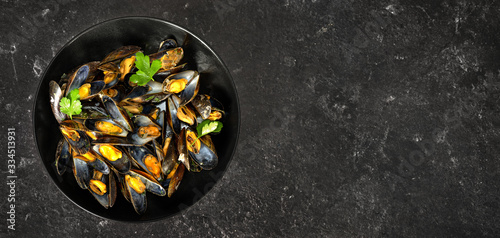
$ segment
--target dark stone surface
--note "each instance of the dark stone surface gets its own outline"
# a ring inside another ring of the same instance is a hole
[[[87,236],[96,237],[123,236],[213,236],[220,237],[253,236],[315,237],[319,236],[340,237],[364,236],[386,237],[500,236],[500,230],[500,164],[498,160],[500,136],[499,98],[500,94],[500,4],[496,1],[411,1],[291,0],[275,2],[236,0],[196,1],[115,1],[81,2],[67,0],[34,2],[5,0],[0,2],[1,16],[0,57],[1,65],[0,106],[2,110],[0,144],[0,181],[1,235],[25,237],[42,234],[57,237]],[[208,195],[182,214],[156,222],[133,224],[104,220],[82,210],[64,197],[47,175],[35,147],[31,117],[37,88],[41,75],[56,52],[69,40],[83,30],[107,19],[133,15],[150,16],[168,20],[187,28],[205,40],[223,59],[233,76],[240,96],[242,126],[238,149],[226,174]],[[16,127],[16,231],[8,231],[7,134],[8,127]]]

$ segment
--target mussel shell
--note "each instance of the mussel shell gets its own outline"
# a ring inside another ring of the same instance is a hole
[[[183,106],[189,103],[197,94],[199,90],[199,75],[197,71],[194,71],[192,77],[188,82],[184,90],[180,93],[179,97],[181,101],[179,106]],[[178,74],[182,74],[183,72],[182,72]],[[189,71],[184,71],[184,72],[188,72]]]
[[[218,163],[218,158],[216,153],[209,148],[206,144],[202,142],[200,147],[200,151],[197,153],[190,151],[189,152],[190,157],[203,169],[206,170],[210,170],[216,167]]]
[[[126,191],[129,199],[130,201],[133,205],[135,211],[140,215],[144,214],[146,212],[147,206],[146,191],[139,193],[133,189],[126,179],[123,179],[126,187]],[[128,175],[134,177],[137,179],[139,178],[132,175]]]
[[[105,109],[107,110],[108,114],[113,120],[119,124],[124,128],[129,131],[133,131],[132,124],[128,115],[123,109],[121,109],[113,99],[106,95],[101,95],[101,99]]]
[[[179,134],[181,129],[181,122],[178,118],[177,115],[177,111],[180,106],[179,107],[180,100],[177,96],[173,95],[167,100],[167,102],[168,110],[166,114],[168,124],[175,134]]]
[[[63,122],[66,118],[66,114],[62,113],[60,110],[60,100],[62,99],[63,95],[62,91],[58,84],[54,81],[50,81],[49,84],[49,91],[51,107],[54,115],[58,123]]]
[[[184,53],[182,47],[178,47],[176,48],[170,49],[149,55],[151,61],[156,60],[156,59],[161,60],[162,65],[161,69],[167,70],[177,65],[183,57]]]
[[[84,84],[87,79],[88,76],[90,71],[90,67],[87,65],[83,65],[75,72],[70,76],[68,84],[65,95],[66,96],[74,89],[78,89],[80,86]]]
[[[107,163],[113,167],[113,169],[120,173],[124,174],[130,171],[131,167],[132,167],[131,162],[129,158],[127,153],[123,149],[118,146],[112,146],[117,149],[121,152],[122,156],[121,158],[114,161],[109,161],[111,160],[106,159],[106,157],[100,153],[99,149],[102,144],[97,144],[92,147],[92,148],[95,152],[101,156],[106,162]]]
[[[107,189],[106,193],[102,195],[95,193],[92,189],[88,189],[90,192],[94,197],[104,208],[108,209],[108,208],[113,206],[116,200],[117,194],[117,187],[116,182],[114,178],[113,173],[109,173],[108,175],[103,175],[100,179],[101,183],[102,182],[106,185],[106,189]]]
[[[187,170],[190,170],[190,163],[189,152],[187,147],[186,136],[186,130],[184,127],[179,134],[178,137],[179,138],[177,142],[177,151],[179,156],[178,157],[178,161],[182,162],[185,166]]]
[[[106,85],[104,82],[105,81],[94,81],[89,83],[90,85],[90,92],[88,96],[83,98],[80,98],[80,100],[86,100],[94,97],[104,89]]]
[[[87,189],[91,178],[91,170],[87,163],[81,159],[73,158],[73,173],[78,184],[82,189]]]
[[[84,154],[88,152],[90,148],[90,139],[86,132],[82,130],[78,129],[69,128],[62,125],[61,124],[60,128],[62,134],[65,139],[78,154]],[[69,131],[72,130],[76,133],[78,134],[78,138],[74,141],[73,138],[69,138],[65,133],[62,133],[63,130]]]
[[[172,39],[164,39],[160,44],[158,52],[161,52],[169,49],[176,48],[177,46],[177,44],[176,40]]]
[[[113,136],[126,137],[128,133],[128,131],[120,125],[113,120],[111,119],[87,119],[84,121],[84,125],[90,130],[98,132],[102,134],[111,135]],[[121,133],[112,133],[100,130],[97,128],[96,123],[98,123],[99,122],[105,122],[113,124],[114,126],[118,127],[122,130]]]
[[[173,194],[178,188],[182,180],[184,173],[185,169],[184,164],[181,163],[177,168],[174,175],[170,180],[168,188],[168,197],[171,197]]]
[[[92,161],[86,161],[87,165],[100,172],[104,174],[109,174],[110,170],[108,166],[98,154],[92,150],[89,150],[89,152],[95,159]],[[79,159],[82,157],[78,155],[75,156],[73,156],[73,159]]]
[[[55,165],[57,172],[59,175],[63,175],[65,171],[69,168],[71,169],[72,165],[72,157],[71,148],[68,143],[65,139],[61,139],[58,144],[56,151],[55,160]]]
[[[206,95],[200,95],[202,94],[198,95],[193,99],[191,103],[196,110],[199,114],[203,120],[208,118],[212,109],[212,108],[210,100],[210,96]]]
[[[146,189],[147,191],[159,196],[164,196],[166,195],[166,191],[157,180],[156,180],[149,174],[145,172],[140,170],[132,169],[129,173],[129,174],[134,176],[134,177],[138,178],[146,185]]]
[[[101,61],[101,65],[110,62],[124,58],[136,53],[136,52],[140,51],[141,48],[138,46],[130,45],[128,46],[123,46],[115,50],[110,53]]]
[[[178,157],[176,149],[174,143],[173,138],[169,138],[169,140],[166,140],[163,148],[164,158],[162,162],[162,173],[163,173],[165,177],[169,175],[171,171],[175,168],[175,166],[178,162]]]
[[[172,67],[168,69],[160,69],[153,77],[154,80],[158,82],[164,82],[164,81],[169,75],[177,73],[182,71],[186,68],[187,64],[188,63],[183,63],[185,64],[178,65],[174,67]]]
[[[82,106],[82,110],[80,114],[76,115],[73,116],[73,119],[103,119],[110,118],[110,117],[105,109],[101,107],[97,106],[84,106],[86,105]]]
[[[153,176],[153,180],[162,180],[163,178],[161,171],[161,165],[162,164],[158,164],[160,171],[159,178],[154,178],[154,174],[150,171],[145,163],[144,159],[149,155],[154,156],[157,160],[159,163],[161,162],[157,156],[156,157],[156,153],[151,151],[144,146],[130,146],[128,147],[127,147],[130,158],[132,158],[136,164],[140,166],[141,168],[152,176]]]
[[[150,126],[156,127],[160,133],[161,131],[161,127],[154,122],[148,117],[143,115],[135,115],[132,119],[133,122],[135,126],[135,131],[134,129],[133,133],[129,133],[127,137],[130,143],[134,144],[135,145],[143,145],[157,138],[159,136],[148,136],[144,138],[140,136],[138,134],[141,127]]]

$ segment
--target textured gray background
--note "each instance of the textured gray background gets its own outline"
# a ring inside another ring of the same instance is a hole
[[[0,107],[1,111],[0,154],[0,235],[72,237],[145,236],[209,236],[224,237],[247,236],[264,237],[269,236],[302,237],[309,236],[348,237],[356,236],[385,237],[500,236],[499,187],[500,165],[498,157],[500,137],[499,97],[500,93],[500,4],[495,1],[434,1],[384,0],[380,1],[324,0],[252,1],[247,0],[147,1],[41,1],[37,2],[2,0],[0,4],[1,19],[0,54]],[[52,58],[63,45],[80,32],[104,20],[131,15],[150,16],[165,19],[186,27],[206,41],[221,57],[234,77],[241,105],[241,133],[238,148],[227,173],[207,196],[183,213],[158,222],[131,224],[101,219],[82,210],[64,197],[45,172],[34,143],[31,114],[40,77]],[[7,127],[15,127],[17,134],[17,223],[15,233],[7,231],[6,143]]]

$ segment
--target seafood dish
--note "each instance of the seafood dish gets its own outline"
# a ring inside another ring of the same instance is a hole
[[[159,196],[172,197],[181,184],[184,174],[214,169],[218,163],[217,151],[211,137],[216,136],[220,132],[225,114],[223,104],[210,95],[198,93],[203,85],[203,75],[183,62],[184,50],[174,39],[167,39],[159,43],[157,52],[143,52],[139,46],[129,45],[114,49],[101,60],[89,62],[77,67],[72,71],[62,75],[60,79],[50,81],[49,86],[50,102],[53,114],[58,123],[62,137],[57,146],[54,164],[57,174],[72,173],[79,187],[88,190],[105,209],[112,208],[119,194],[130,202],[137,214],[144,214],[147,209],[147,196]]]

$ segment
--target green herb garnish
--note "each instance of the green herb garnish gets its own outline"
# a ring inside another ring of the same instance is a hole
[[[81,113],[82,109],[81,101],[80,100],[79,89],[74,89],[69,93],[70,94],[66,97],[61,98],[60,103],[60,110],[61,112],[67,114],[72,120],[72,115],[77,115]]]
[[[138,70],[135,74],[130,77],[130,81],[140,86],[144,86],[146,84],[151,80],[153,80],[154,82],[153,76],[161,67],[161,61],[159,60],[153,60],[150,66],[150,61],[149,56],[145,55],[141,52],[137,52],[135,56],[136,56],[135,65],[136,66]]]
[[[222,122],[216,121],[212,121],[207,119],[196,126],[198,136],[196,140],[193,142],[191,146],[201,137],[210,133],[213,133],[220,132],[223,126]]]

